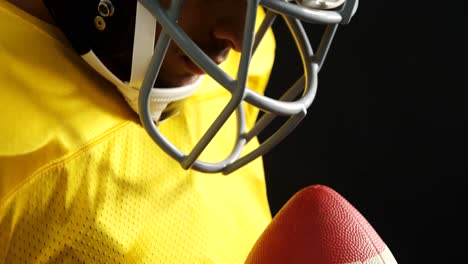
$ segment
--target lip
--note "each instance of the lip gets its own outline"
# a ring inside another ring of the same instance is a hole
[[[205,74],[205,72],[199,67],[187,56],[183,56],[184,62],[188,70],[194,74],[201,75]],[[218,65],[225,61],[227,58],[227,54],[222,54],[224,55],[209,56],[212,61]]]

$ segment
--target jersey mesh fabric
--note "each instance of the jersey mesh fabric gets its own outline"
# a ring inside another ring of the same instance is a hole
[[[271,219],[267,200],[261,158],[230,176],[208,175],[191,170],[185,171],[156,146],[140,125],[138,119],[111,85],[95,74],[73,52],[56,30],[0,0],[0,85],[2,89],[0,109],[3,114],[0,124],[0,263],[40,263],[51,262],[74,263],[242,263],[258,237]],[[204,82],[199,92],[181,104],[181,113],[161,125],[162,131],[182,149],[189,149],[202,135],[206,128],[229,99],[229,95],[208,78]],[[269,40],[256,56],[249,85],[260,90],[264,88],[271,67],[265,67],[265,62],[273,63],[274,43],[270,32]],[[217,160],[231,149],[235,120],[231,119],[202,156],[208,160]],[[247,108],[253,119],[257,113],[253,108]],[[255,147],[257,142],[248,144],[248,149]],[[233,58],[224,67],[229,68]]]

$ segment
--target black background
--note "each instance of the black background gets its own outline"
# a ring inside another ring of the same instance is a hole
[[[308,185],[323,184],[330,186],[342,195],[362,213],[389,247],[399,263],[458,263],[467,258],[464,253],[467,239],[465,211],[467,207],[464,193],[466,189],[467,159],[466,129],[467,125],[467,62],[465,52],[467,48],[466,1],[381,1],[361,1],[357,14],[350,24],[339,28],[326,62],[320,73],[317,99],[309,109],[305,121],[275,149],[265,156],[269,202],[273,216],[295,192]],[[301,65],[283,21],[277,20],[274,25],[278,51],[268,92],[273,94],[284,86],[288,86],[300,75]],[[306,27],[315,42],[313,34],[321,29],[314,25]]]

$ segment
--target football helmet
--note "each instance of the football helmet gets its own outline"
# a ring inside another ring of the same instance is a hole
[[[268,152],[290,133],[305,116],[316,95],[318,74],[323,64],[333,38],[339,25],[348,24],[357,10],[359,0],[235,0],[246,2],[246,7],[242,41],[240,49],[241,55],[236,78],[232,77],[222,70],[188,35],[178,24],[178,20],[184,0],[169,0],[163,5],[161,0],[83,0],[71,3],[63,0],[43,0],[53,18],[70,41],[73,47],[97,72],[116,85],[134,111],[138,112],[142,124],[148,133],[159,146],[186,169],[192,168],[203,172],[228,174]],[[184,153],[164,136],[158,128],[167,110],[172,103],[190,96],[201,82],[201,77],[188,85],[178,87],[154,88],[170,42],[174,42],[193,63],[231,93],[231,99],[189,154]],[[251,59],[262,38],[278,16],[283,18],[294,39],[302,61],[304,73],[279,99],[271,98],[253,91],[247,87],[248,70]],[[198,158],[227,120],[234,113],[237,119],[237,139],[232,151],[226,158],[217,162],[202,161]],[[288,117],[282,126],[255,149],[247,154],[242,151],[247,142],[256,137],[278,116]],[[325,28],[318,49],[314,51],[302,23],[324,24]],[[247,129],[244,107],[244,102],[259,108],[262,114],[253,127]],[[259,27],[256,27],[257,11],[261,7],[267,12]],[[160,26],[162,30],[156,40],[156,29]]]

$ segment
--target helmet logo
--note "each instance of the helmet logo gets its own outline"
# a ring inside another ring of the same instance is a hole
[[[101,0],[98,5],[97,8],[99,15],[95,17],[94,22],[95,26],[99,31],[103,31],[106,27],[106,23],[104,18],[113,16],[114,12],[114,7],[111,1],[109,0]]]

